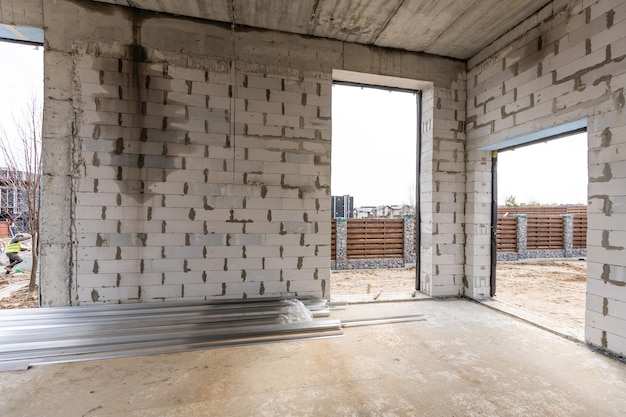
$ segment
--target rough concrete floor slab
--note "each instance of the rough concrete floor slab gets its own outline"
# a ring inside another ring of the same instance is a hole
[[[345,328],[345,337],[226,348],[183,353],[41,366],[27,370],[0,373],[0,416],[86,416],[90,417],[153,416],[553,416],[623,416],[626,409],[626,364],[529,324],[473,302],[461,300],[430,301],[356,305],[332,313],[331,318],[343,319],[374,318],[423,313],[425,321]]]

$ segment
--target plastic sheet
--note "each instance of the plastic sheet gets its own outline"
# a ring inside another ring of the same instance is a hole
[[[310,310],[300,301],[296,299],[284,300],[288,305],[280,310],[279,317],[281,323],[307,323],[313,321],[313,316]]]

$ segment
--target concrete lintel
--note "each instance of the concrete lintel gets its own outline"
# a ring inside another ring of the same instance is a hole
[[[581,119],[576,121],[560,125],[547,128],[528,134],[506,139],[500,142],[478,148],[477,150],[485,151],[489,151],[509,149],[531,144],[540,141],[565,136],[570,134],[579,133],[587,130],[587,119]]]

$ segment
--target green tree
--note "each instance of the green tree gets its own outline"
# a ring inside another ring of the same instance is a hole
[[[527,206],[541,206],[541,204],[538,200],[534,199],[530,199],[527,204]]]
[[[518,207],[515,196],[511,195],[510,195],[506,197],[505,202],[505,206],[508,207]]]

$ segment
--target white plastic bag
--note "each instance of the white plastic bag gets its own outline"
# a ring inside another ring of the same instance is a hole
[[[313,321],[313,316],[310,310],[300,301],[296,299],[289,300],[284,300],[288,305],[280,310],[279,317],[280,323],[307,323]]]

